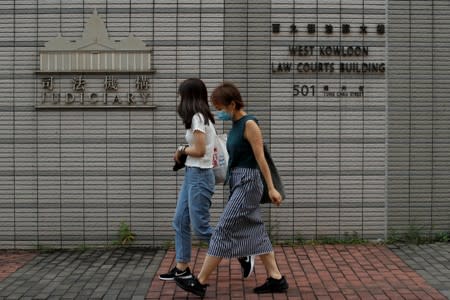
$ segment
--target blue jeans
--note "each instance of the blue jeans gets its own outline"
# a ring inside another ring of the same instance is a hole
[[[209,225],[211,200],[215,187],[215,181],[212,169],[203,169],[195,167],[186,167],[184,180],[179,193],[177,205],[172,227],[176,230],[175,239],[176,261],[184,263],[190,262],[191,256],[191,225],[194,232],[199,239],[209,243],[212,234],[213,228]]]

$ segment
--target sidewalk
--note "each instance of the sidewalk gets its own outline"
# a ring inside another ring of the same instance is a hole
[[[430,284],[437,289],[449,299],[450,299],[450,245],[448,242],[447,244],[413,245],[391,246],[390,249],[392,250],[412,268]]]
[[[266,295],[255,295],[252,288],[265,282],[266,274],[260,261],[256,260],[255,276],[242,280],[238,260],[223,260],[219,267],[219,272],[212,275],[205,299],[340,299],[446,299],[444,295],[429,285],[426,281],[410,268],[395,254],[385,246],[363,245],[325,245],[321,246],[279,247],[275,249],[278,265],[290,284],[290,288],[286,294]],[[188,294],[179,288],[172,282],[164,282],[155,277],[147,295],[148,299],[185,299]],[[174,263],[174,251],[168,251],[162,263],[158,273],[167,271]],[[195,275],[199,272],[205,253],[205,249],[197,249],[194,253],[195,259],[193,266]],[[447,256],[447,264],[441,267],[449,269],[450,260]],[[189,299],[200,299],[195,296],[189,296]],[[450,249],[447,244],[447,251]]]
[[[338,245],[283,247],[275,248],[278,263],[283,274],[287,277],[291,289],[285,294],[267,295],[255,295],[252,288],[264,282],[266,276],[261,262],[257,258],[256,263],[255,275],[245,280],[241,278],[240,268],[237,260],[223,260],[218,269],[211,277],[205,299],[365,299],[450,299],[448,294],[450,275],[450,243],[421,246],[412,246]],[[0,251],[0,299],[176,299],[201,299],[183,291],[173,282],[164,282],[159,280],[157,275],[168,270],[174,265],[174,251],[155,250],[146,248],[135,249],[95,249],[83,251],[60,251],[43,253]],[[192,266],[195,274],[199,271],[207,249],[194,248]]]

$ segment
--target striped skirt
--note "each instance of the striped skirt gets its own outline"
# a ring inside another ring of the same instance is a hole
[[[228,258],[265,254],[273,251],[271,243],[260,214],[260,201],[263,191],[263,187],[259,171],[257,169],[243,168],[235,168],[231,171],[230,182],[230,196],[225,208],[214,230],[209,244],[208,255],[217,257]]]

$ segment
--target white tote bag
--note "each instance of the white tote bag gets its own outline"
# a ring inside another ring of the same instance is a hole
[[[215,183],[217,184],[224,183],[227,175],[228,163],[229,157],[226,146],[227,134],[220,134],[216,135],[214,148],[213,155],[213,170],[215,177]]]

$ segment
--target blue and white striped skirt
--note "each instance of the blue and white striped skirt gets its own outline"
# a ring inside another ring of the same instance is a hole
[[[208,251],[208,255],[218,257],[229,258],[265,254],[273,251],[272,245],[263,223],[260,212],[260,201],[263,191],[263,187],[259,171],[260,170],[247,168],[235,168],[231,170],[230,183],[230,197],[214,231],[211,238]]]

